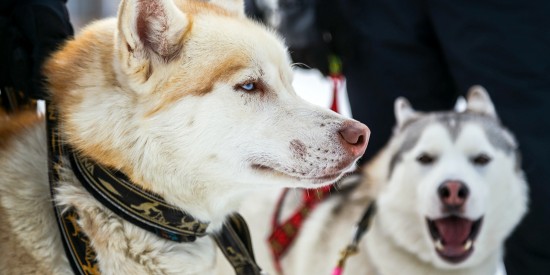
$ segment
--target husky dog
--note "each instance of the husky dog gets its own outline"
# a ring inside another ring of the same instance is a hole
[[[206,232],[211,233],[220,229],[226,216],[237,209],[246,192],[264,186],[278,186],[312,188],[334,183],[345,173],[354,168],[356,160],[364,153],[370,132],[365,125],[308,103],[297,96],[291,87],[292,73],[289,57],[281,40],[269,30],[245,17],[243,3],[239,0],[198,1],[190,0],[122,0],[117,18],[99,21],[90,25],[53,55],[44,67],[53,102],[62,125],[58,132],[74,151],[102,165],[122,172],[137,186],[162,196],[165,201],[209,225]],[[72,274],[57,228],[48,185],[48,157],[44,119],[29,114],[12,118],[0,126],[0,250],[6,252],[0,259],[0,274]],[[128,222],[107,209],[83,188],[68,164],[57,168],[63,179],[56,190],[55,204],[75,210],[80,218],[75,221],[89,238],[102,274],[212,274],[215,263],[215,244],[207,237],[188,243],[176,243],[158,237]]]
[[[527,210],[527,185],[520,166],[518,146],[512,134],[501,125],[489,96],[483,88],[476,86],[468,92],[466,111],[422,113],[415,111],[405,99],[401,98],[395,101],[395,113],[397,121],[393,136],[386,147],[364,169],[364,181],[348,198],[335,194],[316,208],[303,226],[299,237],[281,262],[284,273],[288,275],[307,274],[329,274],[337,263],[341,252],[351,241],[353,228],[368,204],[375,200],[377,208],[369,229],[359,244],[359,254],[349,257],[343,274],[357,275],[364,274],[379,274],[383,275],[404,274],[422,275],[431,274],[446,274],[480,275],[495,274],[503,256],[503,243]],[[265,261],[269,256],[264,234],[252,233],[257,238],[264,238],[263,242],[255,240],[257,259]],[[256,228],[268,225],[267,219],[249,211],[243,213]],[[262,263],[264,267],[274,270],[269,264]]]

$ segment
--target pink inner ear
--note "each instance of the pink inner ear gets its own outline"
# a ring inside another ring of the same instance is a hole
[[[179,45],[171,43],[168,32],[170,28],[166,8],[160,0],[140,0],[138,3],[137,30],[138,36],[145,49],[153,52],[162,57],[165,61],[169,61],[171,59],[177,54]],[[173,26],[177,28],[179,26]]]
[[[158,30],[151,29],[153,24],[158,25],[162,29],[167,30],[167,25],[166,14],[162,6],[158,1],[150,0],[141,0],[138,4],[137,30],[140,41],[144,44],[145,47],[153,49],[159,46],[157,45],[159,39],[154,36],[160,36],[160,33],[154,33]]]

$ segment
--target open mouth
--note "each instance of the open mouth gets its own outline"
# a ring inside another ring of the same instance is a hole
[[[254,164],[252,166],[255,170],[263,172],[267,172],[275,175],[280,176],[286,177],[303,181],[309,181],[315,183],[330,183],[334,181],[344,174],[344,171],[339,171],[335,173],[330,173],[324,174],[317,176],[295,175],[283,172],[265,165]]]
[[[449,216],[449,217],[432,220],[427,218],[428,227],[435,246],[436,251],[441,258],[446,261],[455,264],[459,263],[467,259],[473,253],[475,240],[481,228],[483,217],[480,218],[474,221],[458,216]]]

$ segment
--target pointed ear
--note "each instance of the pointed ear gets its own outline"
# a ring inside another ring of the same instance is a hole
[[[142,82],[146,82],[152,73],[155,63],[163,62],[165,63],[169,62],[176,57],[183,47],[182,42],[184,36],[190,25],[188,18],[184,13],[179,10],[172,0],[123,0],[119,7],[117,41],[117,50],[122,62],[122,70],[131,77],[135,77]]]
[[[394,104],[394,112],[396,119],[398,129],[399,128],[400,128],[412,119],[418,117],[418,113],[414,110],[408,100],[402,97],[398,97],[400,98],[397,98]]]
[[[467,107],[467,103],[466,99],[462,96],[459,96],[456,101],[454,107],[454,111],[460,113],[461,113],[465,111]]]
[[[245,16],[244,1],[245,0],[210,0],[208,2],[221,8],[233,14],[244,17]]]
[[[466,111],[476,113],[478,113],[494,117],[496,118],[497,116],[494,106],[486,90],[480,85],[476,85],[471,87],[468,92],[467,99],[467,107]]]

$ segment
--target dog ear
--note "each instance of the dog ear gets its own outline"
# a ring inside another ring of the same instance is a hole
[[[456,101],[454,107],[454,111],[458,113],[462,113],[462,112],[466,111],[467,106],[467,102],[465,98],[463,96],[459,96]]]
[[[243,17],[245,16],[244,1],[242,0],[211,0],[207,2],[222,8],[230,13],[236,14]]]
[[[408,100],[402,97],[400,97],[395,100],[394,107],[394,112],[396,119],[398,129],[399,128],[400,128],[412,119],[418,117],[418,113],[414,110]]]
[[[137,78],[138,82],[146,82],[152,74],[154,63],[162,62],[167,63],[176,57],[183,47],[182,42],[184,36],[190,25],[188,18],[183,12],[178,9],[173,0],[123,0],[119,6],[117,37],[117,53],[121,61],[122,70],[130,77]]]
[[[469,112],[478,113],[494,117],[496,118],[497,116],[495,108],[487,92],[483,87],[479,85],[475,85],[470,88],[468,92],[467,99],[467,111]]]

